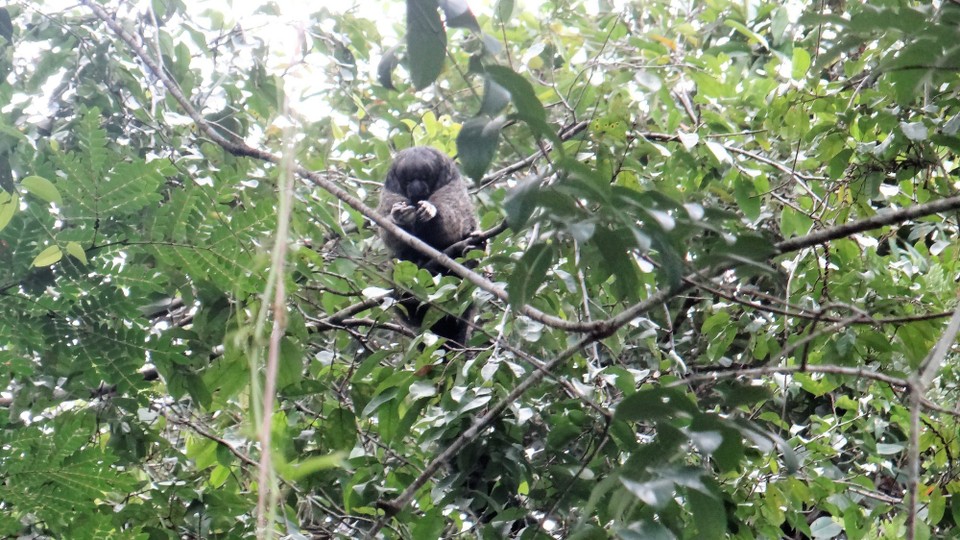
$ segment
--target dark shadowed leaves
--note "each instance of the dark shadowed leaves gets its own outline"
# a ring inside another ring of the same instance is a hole
[[[675,417],[682,414],[687,416],[699,414],[699,410],[693,402],[678,389],[656,388],[638,392],[624,399],[617,407],[615,413],[615,418],[619,420],[652,421]]]
[[[500,113],[510,103],[511,95],[509,91],[497,83],[490,77],[485,77],[484,82],[483,99],[480,110],[480,114],[485,114],[492,117]]]
[[[446,52],[446,36],[445,29],[440,17],[437,0],[407,0],[407,61],[413,84],[418,89],[422,89],[433,83],[442,71]]]
[[[504,204],[504,209],[506,213],[506,219],[511,229],[518,231],[522,229],[533,213],[537,206],[537,198],[540,192],[540,185],[543,179],[538,176],[531,176],[522,182],[515,188],[510,193]]]
[[[446,20],[448,26],[452,28],[466,28],[476,31],[480,30],[479,24],[471,11],[465,0],[439,0],[439,7],[444,13]]]
[[[377,68],[378,80],[382,86],[391,90],[395,90],[392,80],[392,73],[399,63],[399,52],[400,46],[394,46],[385,52],[380,61]]]
[[[504,123],[503,119],[491,119],[485,115],[481,115],[466,121],[457,136],[457,150],[464,173],[471,178],[478,181],[482,178],[497,151],[497,141],[499,140],[500,130]]]
[[[726,513],[721,501],[716,497],[693,488],[687,488],[686,493],[698,532],[698,538],[707,539],[719,539],[726,538]]]
[[[12,20],[7,9],[5,8],[0,8],[0,36],[7,40],[8,42],[12,42],[13,32]]]
[[[555,250],[552,245],[540,243],[532,245],[524,254],[518,262],[515,270],[509,278],[507,289],[509,294],[511,306],[518,307],[528,303],[545,279],[547,273],[555,258]]]
[[[486,67],[486,72],[497,83],[508,91],[516,109],[516,116],[530,127],[535,134],[548,138],[559,143],[559,139],[554,131],[546,122],[546,112],[531,83],[525,78],[509,68],[504,66],[493,65]]]
[[[626,240],[625,236],[617,232],[606,229],[598,229],[594,235],[593,240],[601,255],[608,271],[615,276],[613,287],[618,296],[635,300],[639,298],[639,279],[636,266],[631,253],[631,243]]]
[[[457,144],[459,159],[465,174],[476,181],[481,179],[492,161],[496,151],[500,130],[506,122],[504,116],[492,119],[485,115],[480,115],[464,123],[457,137]]]

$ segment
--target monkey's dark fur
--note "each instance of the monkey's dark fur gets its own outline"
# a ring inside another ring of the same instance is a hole
[[[377,210],[390,218],[397,225],[441,252],[450,246],[469,237],[477,228],[476,210],[470,199],[466,184],[453,161],[440,151],[429,147],[414,147],[398,152],[389,168]],[[445,316],[430,328],[432,332],[447,339],[449,344],[462,347],[466,342],[468,326],[465,320],[471,317],[474,310],[471,306],[462,317]],[[383,230],[381,235],[386,246],[394,257],[412,262],[426,268],[430,258],[404,243],[388,231]],[[428,307],[412,299],[400,301],[407,311],[407,322],[418,329],[421,325]]]

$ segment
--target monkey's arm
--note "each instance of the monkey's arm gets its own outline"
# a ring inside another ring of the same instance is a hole
[[[428,202],[434,206],[436,210],[435,216],[420,227],[418,233],[426,241],[441,251],[453,244],[466,238],[477,229],[476,212],[464,182],[459,179],[442,186],[429,197]]]
[[[404,195],[388,190],[384,189],[381,194],[380,200],[377,208],[377,212],[389,217],[395,204],[400,203],[409,204],[408,200]]]
[[[396,224],[408,232],[415,234],[416,207],[410,205],[406,197],[393,191],[384,190],[381,194],[380,201],[377,208],[378,212],[388,217]],[[416,261],[423,257],[419,252],[410,247],[390,232],[382,228],[381,236],[389,251],[399,259]]]

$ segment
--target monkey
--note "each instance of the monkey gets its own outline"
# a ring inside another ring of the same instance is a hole
[[[477,248],[482,249],[486,246],[477,235],[478,220],[476,210],[470,198],[466,183],[452,159],[436,149],[421,146],[407,149],[397,153],[388,171],[377,209],[382,214],[387,216],[397,225],[439,251],[444,252],[453,245],[472,237],[466,249]],[[488,479],[488,465],[498,469],[503,460],[509,459],[499,446],[492,450],[485,441],[470,448],[469,459],[476,462],[468,464],[454,461],[450,465],[456,480],[464,483],[470,491],[477,494],[478,503],[467,510],[484,523],[492,521],[498,512],[489,508],[486,502],[496,491],[505,489],[497,479]],[[448,315],[441,318],[429,328],[431,332],[446,339],[444,346],[448,351],[463,349],[467,343],[469,326],[467,322],[473,318],[476,308],[472,303],[461,316]],[[389,231],[381,230],[381,236],[390,253],[398,259],[410,261],[433,272],[432,259],[407,245]],[[406,310],[405,323],[414,328],[421,328],[428,307],[417,299],[408,297],[399,302]],[[511,527],[529,525],[525,520],[517,520]],[[416,372],[417,376],[429,373],[429,366]],[[455,257],[464,255],[459,251],[446,254]],[[510,499],[510,506],[520,505],[516,500]],[[449,271],[439,267],[441,273],[449,275]]]
[[[390,166],[381,193],[377,211],[388,216],[398,226],[441,252],[453,245],[474,235],[478,225],[476,210],[470,198],[466,184],[453,160],[443,153],[431,147],[419,146],[399,151]],[[449,315],[443,317],[430,328],[433,333],[446,339],[447,347],[460,348],[465,347],[468,331],[468,322],[475,310],[471,305],[461,317]],[[389,231],[381,230],[381,237],[389,252],[398,259],[410,261],[422,268],[430,268],[430,258],[404,243]],[[407,309],[406,321],[411,327],[420,328],[428,307],[413,299],[405,299],[400,302]]]
[[[449,157],[434,148],[420,146],[402,150],[395,157],[388,171],[377,210],[391,218],[394,223],[440,251],[470,236],[477,228],[476,211],[467,191],[467,185],[460,175],[456,165]],[[408,260],[422,267],[428,258],[384,229],[381,236],[387,247],[393,255],[402,260]]]

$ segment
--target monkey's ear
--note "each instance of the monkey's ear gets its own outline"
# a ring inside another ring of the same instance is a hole
[[[393,166],[391,166],[387,173],[384,184],[384,190],[387,191],[399,194],[403,194],[405,190],[403,190],[399,179]]]
[[[458,166],[452,159],[448,158],[444,160],[445,162],[445,168],[444,175],[448,183],[449,182],[454,182],[458,180],[461,176],[461,174]]]

